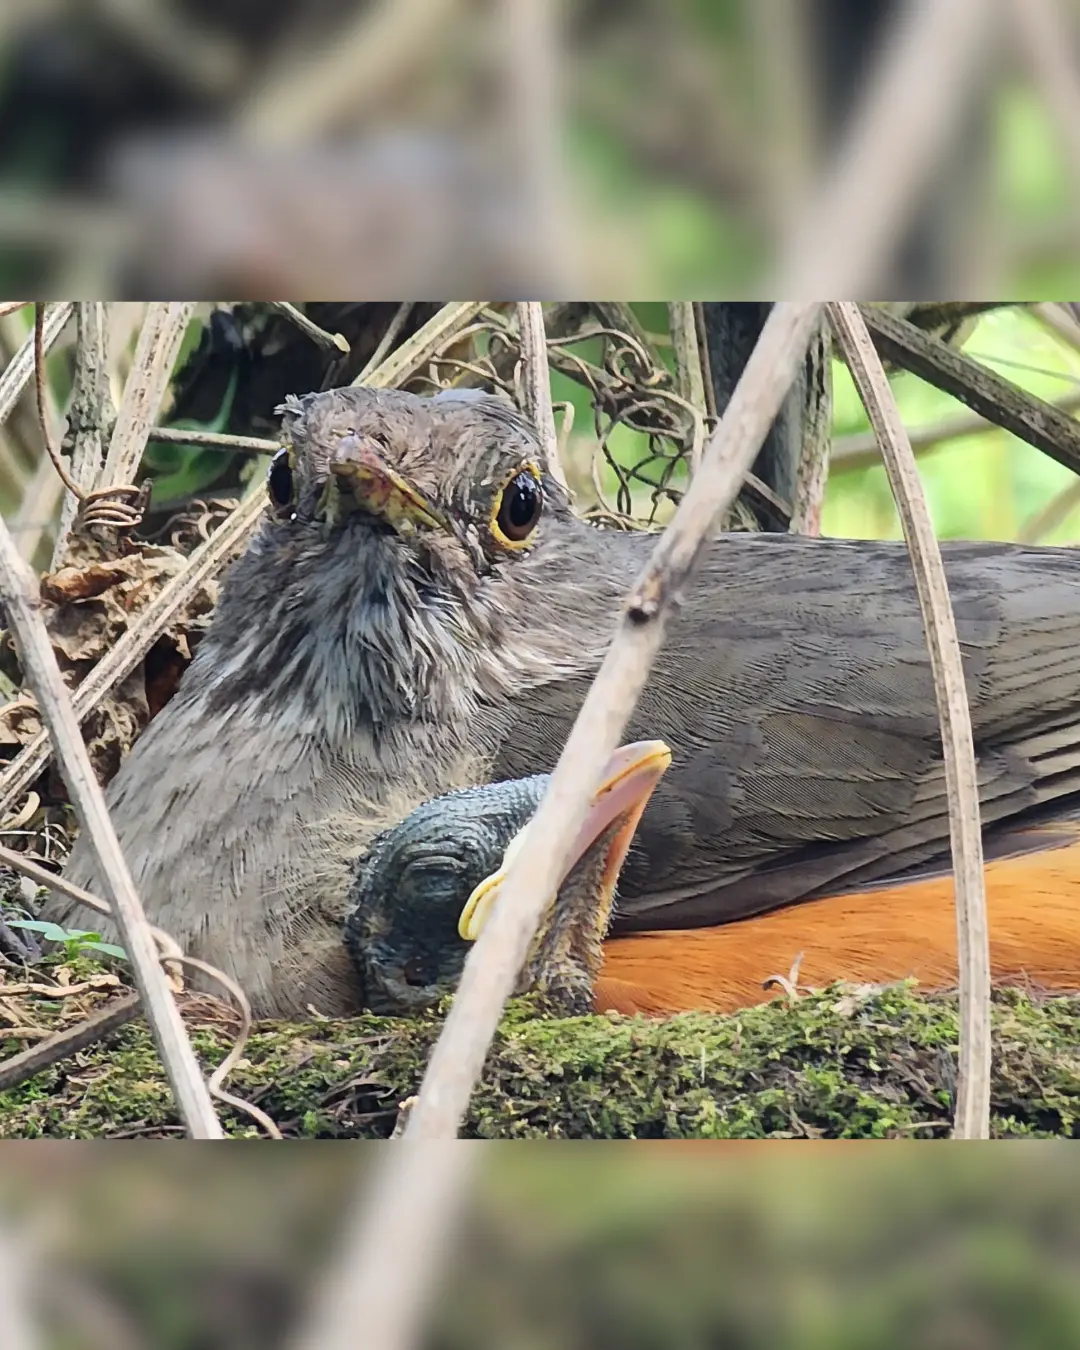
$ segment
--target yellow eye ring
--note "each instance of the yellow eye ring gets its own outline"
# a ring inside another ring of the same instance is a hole
[[[514,471],[497,494],[489,522],[490,534],[501,547],[511,550],[519,550],[528,546],[543,513],[544,499],[542,480],[539,468],[534,462],[527,462]]]

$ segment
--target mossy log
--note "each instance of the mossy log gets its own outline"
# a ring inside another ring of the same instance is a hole
[[[955,1083],[957,1011],[954,997],[920,995],[911,984],[878,989],[838,986],[726,1016],[686,1015],[664,1020],[603,1016],[556,1019],[539,1016],[526,1000],[512,1005],[504,1019],[465,1124],[466,1135],[483,1138],[819,1138],[942,1137],[950,1128]],[[387,1137],[393,1129],[401,1103],[415,1093],[441,1021],[436,1016],[413,1020],[375,1018],[258,1026],[228,1082],[230,1091],[261,1106],[288,1137]],[[133,1137],[181,1133],[146,1025],[139,1021],[0,1096],[0,1137]],[[995,1137],[1080,1134],[1080,998],[1007,990],[995,993],[992,1131]],[[207,1067],[218,1064],[232,1044],[232,1033],[206,1000],[194,1000],[185,1014],[198,1054]],[[34,1020],[39,1027],[73,1022],[72,1000],[52,1001],[35,996]],[[224,1127],[233,1135],[259,1134],[250,1119],[223,1108]],[[4,1053],[23,1048],[12,1040]]]

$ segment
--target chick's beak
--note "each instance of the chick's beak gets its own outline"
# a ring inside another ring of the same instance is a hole
[[[380,518],[401,534],[409,534],[419,528],[447,530],[447,518],[412,484],[388,465],[374,442],[351,433],[341,439],[331,455],[329,467],[343,509],[358,507]]]
[[[559,879],[559,887],[592,846],[616,822],[620,822],[608,841],[600,883],[599,905],[610,911],[615,886],[641,817],[654,789],[671,763],[671,751],[663,741],[655,740],[629,744],[618,749],[609,761],[603,781],[594,796],[580,828],[565,869]],[[478,938],[490,914],[511,863],[519,852],[532,821],[516,834],[507,847],[500,868],[482,881],[472,892],[460,916],[458,930],[463,940],[472,941]]]

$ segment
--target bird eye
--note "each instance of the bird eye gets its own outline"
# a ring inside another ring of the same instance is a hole
[[[294,486],[291,448],[284,446],[274,454],[267,472],[267,490],[272,504],[278,517],[287,517],[292,511]]]
[[[538,524],[544,505],[543,491],[538,472],[532,465],[519,471],[506,485],[501,492],[492,521],[493,532],[502,544],[511,547],[520,547],[529,539]]]

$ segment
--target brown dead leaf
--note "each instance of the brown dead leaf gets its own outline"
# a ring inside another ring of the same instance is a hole
[[[120,559],[112,562],[93,564],[84,568],[69,566],[62,567],[57,572],[43,576],[40,583],[40,591],[42,598],[59,605],[68,601],[85,600],[99,596],[131,575],[130,559]]]

